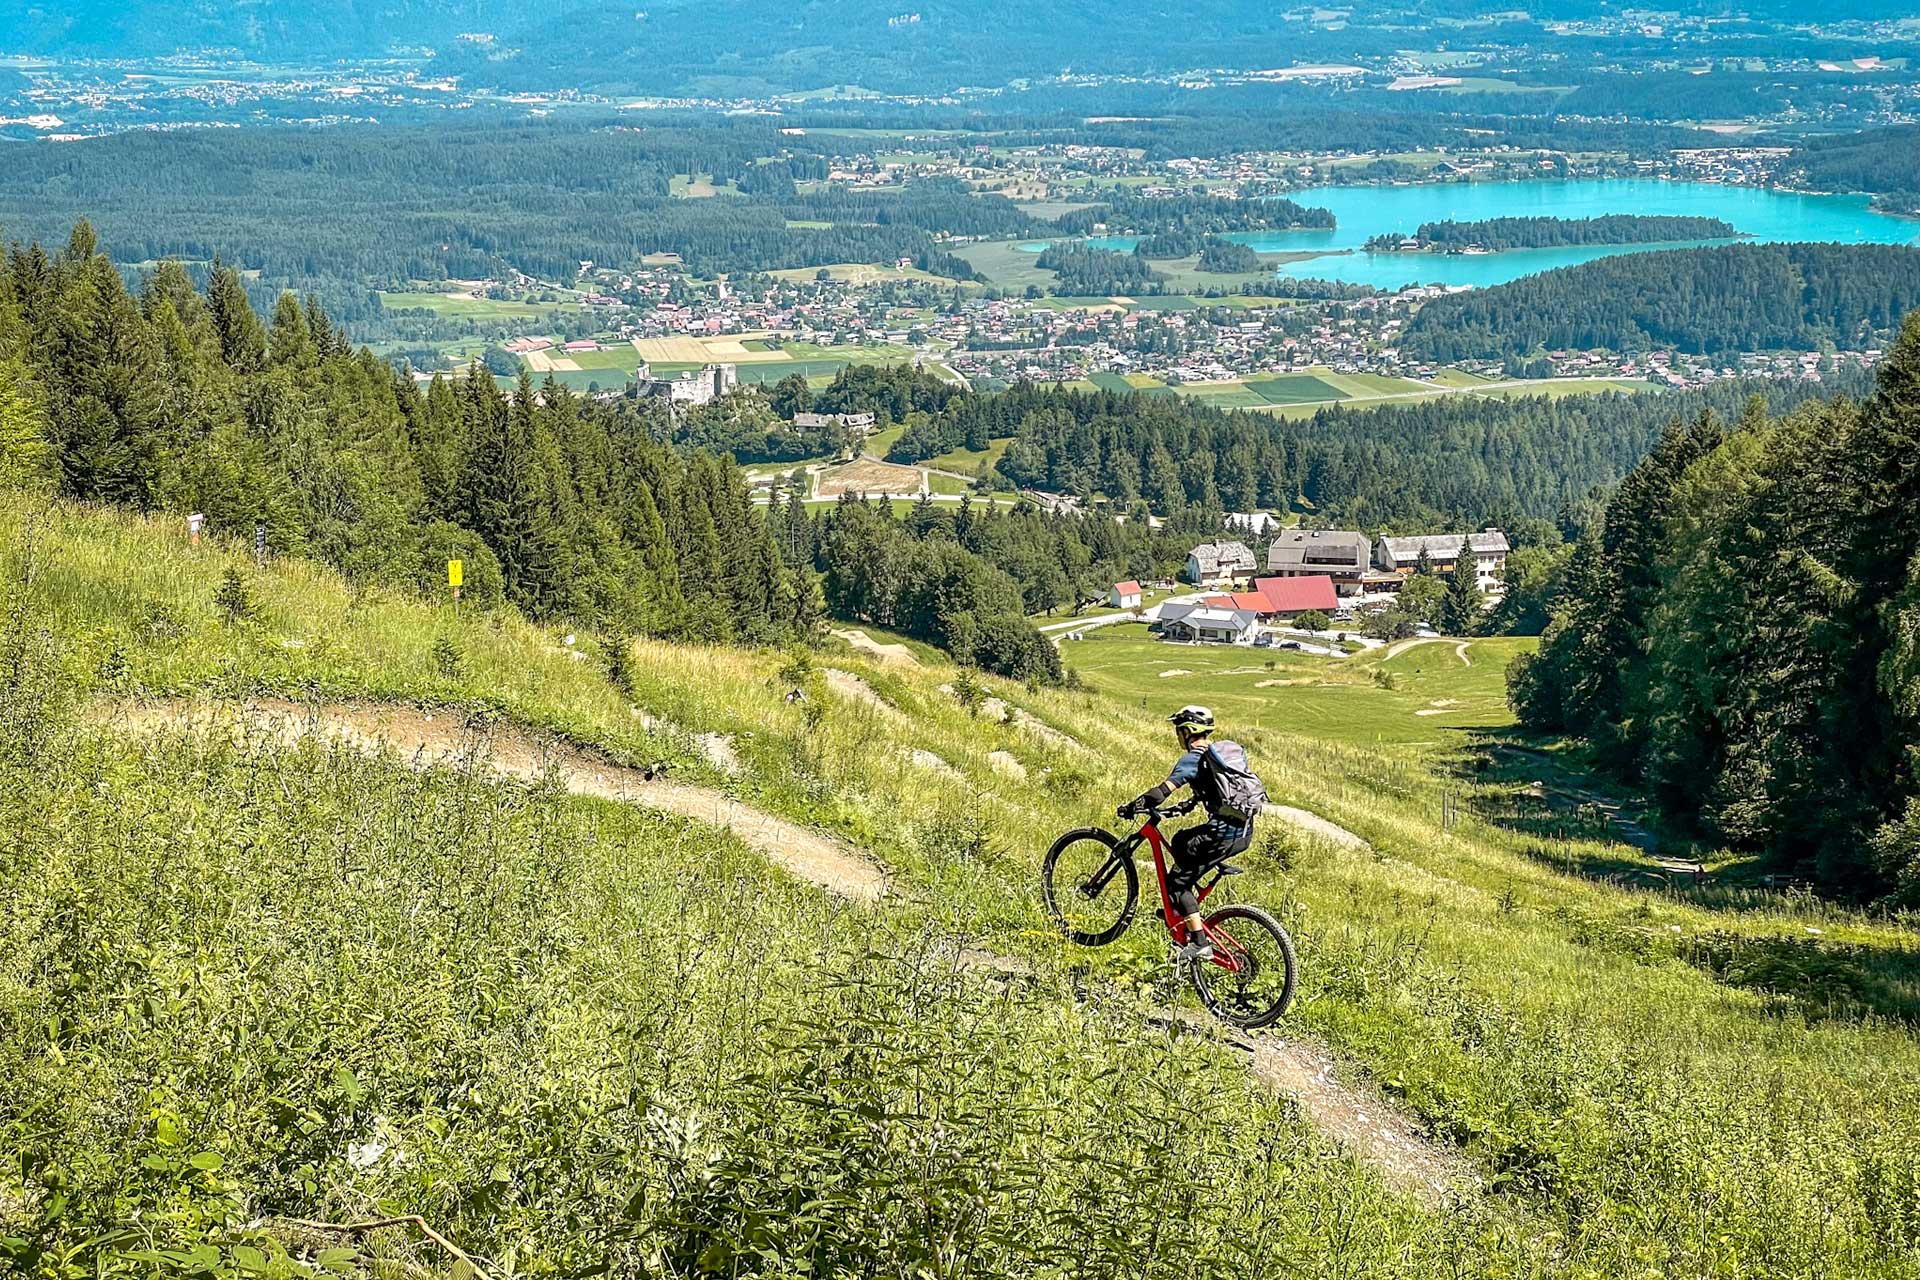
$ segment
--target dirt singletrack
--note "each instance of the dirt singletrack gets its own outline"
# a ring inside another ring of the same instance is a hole
[[[836,840],[735,800],[717,789],[668,780],[649,771],[616,765],[580,748],[518,726],[479,723],[462,711],[365,702],[213,701],[167,700],[106,704],[95,709],[94,720],[106,730],[136,737],[168,732],[263,734],[288,745],[313,736],[368,753],[394,753],[413,768],[475,768],[522,782],[555,778],[569,792],[668,813],[724,828],[778,866],[839,896],[861,903],[876,903],[888,893],[887,877],[877,864]],[[1295,1100],[1308,1124],[1370,1166],[1397,1189],[1433,1205],[1479,1188],[1479,1178],[1457,1151],[1427,1139],[1414,1119],[1363,1078],[1353,1078],[1317,1041],[1276,1032],[1234,1033],[1196,1010],[1150,1008],[1149,1020],[1216,1037],[1247,1055],[1254,1080]],[[1030,975],[1032,969],[1020,959],[968,949],[957,956],[962,965],[1006,975]],[[1287,820],[1314,819],[1308,827],[1331,839],[1360,839],[1302,810],[1287,810]]]
[[[1459,1150],[1428,1137],[1417,1120],[1358,1071],[1344,1065],[1319,1041],[1292,1030],[1240,1031],[1224,1026],[1199,1010],[1149,1006],[1144,1010],[1148,1024],[1213,1038],[1245,1055],[1250,1076],[1261,1086],[1292,1099],[1310,1127],[1377,1171],[1388,1185],[1435,1208],[1458,1196],[1480,1194],[1484,1181]],[[960,966],[1006,978],[1034,976],[1031,967],[1019,959],[971,947],[957,953]]]
[[[415,767],[482,768],[514,780],[535,781],[553,775],[569,793],[625,803],[722,827],[776,865],[835,894],[858,902],[875,903],[887,893],[887,878],[878,866],[837,840],[739,802],[720,790],[666,779],[650,771],[613,764],[590,753],[517,726],[479,725],[459,710],[357,702],[298,703],[278,698],[243,703],[176,700],[118,704],[102,709],[99,719],[108,728],[141,735],[176,729],[266,733],[285,743],[313,735],[369,752],[393,752]]]
[[[1264,808],[1263,815],[1286,823],[1301,831],[1342,847],[1363,849],[1370,847],[1362,837],[1308,810],[1269,802]]]

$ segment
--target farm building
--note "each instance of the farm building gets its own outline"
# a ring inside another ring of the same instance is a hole
[[[1180,604],[1165,606],[1157,627],[1162,639],[1189,642],[1252,644],[1259,631],[1258,615],[1249,610],[1210,607],[1205,605]]]
[[[1253,591],[1209,597],[1203,602],[1208,607],[1250,612],[1263,621],[1288,621],[1308,611],[1332,612],[1337,606],[1337,597],[1333,581],[1327,574],[1295,578],[1272,577],[1259,579]]]
[[[1352,531],[1296,529],[1282,533],[1267,548],[1266,573],[1280,578],[1297,578],[1324,575],[1331,578],[1338,594],[1355,594],[1362,590],[1371,566],[1374,547],[1363,533]]]
[[[1257,561],[1251,549],[1236,539],[1215,543],[1202,543],[1190,551],[1185,572],[1188,581],[1196,585],[1213,585],[1232,582],[1238,578],[1251,576],[1257,567]]]
[[[1141,585],[1136,581],[1130,580],[1114,584],[1110,589],[1109,602],[1112,607],[1120,609],[1132,609],[1140,607],[1142,599]]]
[[[1497,593],[1503,591],[1502,578],[1510,545],[1504,533],[1497,528],[1489,527],[1480,532],[1469,535],[1447,534],[1381,538],[1376,545],[1375,562],[1380,570],[1404,578],[1413,572],[1424,552],[1436,572],[1450,576],[1464,551],[1471,558],[1478,586],[1482,591]]]

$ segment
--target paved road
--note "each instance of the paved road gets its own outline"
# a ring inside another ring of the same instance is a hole
[[[1119,612],[1100,615],[1079,617],[1042,625],[1037,628],[1044,633],[1082,630],[1124,622],[1157,620],[1162,604],[1196,602],[1203,598],[1203,592],[1188,595],[1171,597],[1146,608],[1137,614],[1130,612]]]

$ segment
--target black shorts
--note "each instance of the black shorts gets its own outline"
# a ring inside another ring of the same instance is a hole
[[[1171,865],[1168,870],[1169,886],[1176,890],[1191,890],[1210,868],[1250,848],[1253,831],[1251,822],[1244,827],[1234,827],[1219,821],[1209,822],[1177,831],[1170,838]]]

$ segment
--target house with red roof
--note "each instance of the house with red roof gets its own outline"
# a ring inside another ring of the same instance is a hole
[[[1119,609],[1138,609],[1142,601],[1142,590],[1139,582],[1132,580],[1115,583],[1110,589],[1109,601],[1112,607]]]
[[[1337,608],[1337,594],[1331,576],[1323,574],[1298,577],[1259,578],[1253,591],[1208,597],[1205,602],[1208,607],[1253,612],[1264,621],[1289,620],[1308,611],[1331,613]]]

